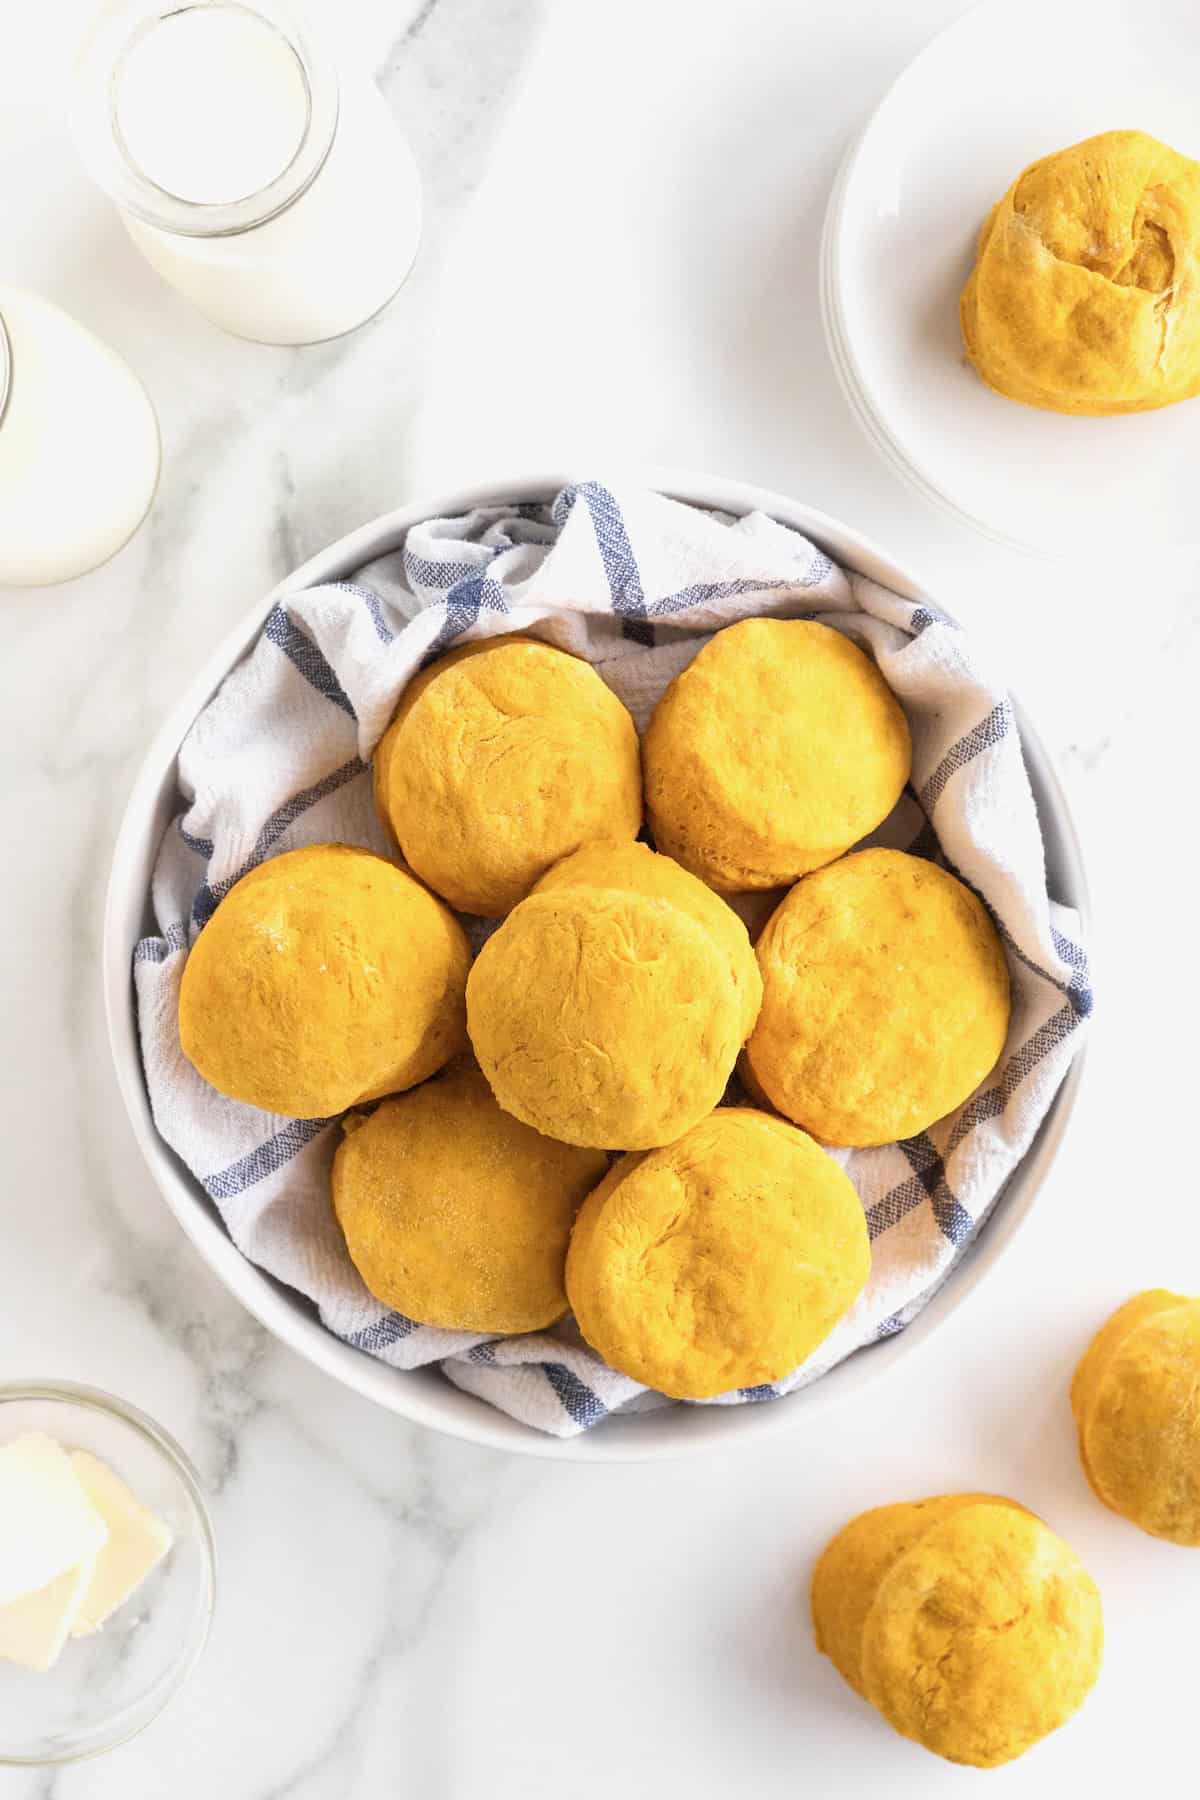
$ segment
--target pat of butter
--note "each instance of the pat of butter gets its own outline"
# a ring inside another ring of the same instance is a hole
[[[92,1579],[96,1559],[92,1557],[60,1575],[44,1587],[21,1597],[0,1608],[0,1657],[43,1673],[55,1663],[76,1623],[82,1601]]]
[[[95,1631],[139,1587],[172,1547],[172,1534],[167,1525],[137,1499],[123,1481],[110,1468],[86,1451],[73,1451],[70,1457],[71,1468],[86,1496],[107,1527],[107,1540],[97,1555],[70,1634],[78,1637]]]
[[[25,1596],[33,1596],[68,1572],[89,1563],[105,1545],[108,1527],[83,1488],[69,1457],[54,1440],[42,1433],[27,1433],[0,1447],[0,1609]]]

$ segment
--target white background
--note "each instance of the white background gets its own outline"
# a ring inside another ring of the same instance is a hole
[[[194,1454],[213,1495],[223,1574],[215,1635],[193,1682],[145,1737],[106,1760],[47,1777],[0,1775],[2,1800],[376,1800],[492,1800],[945,1795],[978,1782],[893,1736],[814,1653],[805,1614],[808,1570],[826,1537],[862,1506],[961,1486],[1007,1491],[1040,1512],[1074,1544],[1102,1586],[1110,1638],[1100,1686],[1076,1723],[987,1782],[1004,1799],[1193,1780],[1199,1556],[1146,1539],[1091,1500],[1074,1456],[1066,1383],[1089,1334],[1116,1303],[1148,1284],[1200,1292],[1200,1218],[1187,1138],[1196,1111],[1193,931],[1197,567],[1142,556],[1057,568],[996,550],[923,507],[876,461],[835,388],[816,316],[816,242],[830,179],[850,134],[912,53],[960,8],[951,0],[854,7],[845,0],[431,0],[314,0],[313,10],[369,59],[411,137],[427,183],[428,234],[413,280],[380,320],[349,340],[297,353],[224,338],[160,285],[78,169],[58,116],[74,1],[7,8],[0,52],[0,273],[55,298],[124,352],[147,381],[164,426],[165,472],[150,522],[108,569],[60,590],[0,596],[0,792],[6,861],[0,915],[0,1105],[6,1155],[0,1287],[0,1377],[58,1374],[114,1388],[161,1418]],[[991,1279],[912,1362],[836,1411],[756,1449],[678,1465],[574,1469],[489,1455],[421,1433],[351,1397],[269,1340],[220,1289],[173,1224],[133,1150],[106,1059],[96,949],[109,849],[140,750],[181,685],[247,605],[309,552],[376,513],[424,493],[512,468],[703,467],[794,493],[878,538],[995,651],[1059,760],[1090,864],[1099,1014],[1077,1121],[1029,1224]]]

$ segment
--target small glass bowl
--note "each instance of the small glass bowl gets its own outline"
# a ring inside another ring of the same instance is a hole
[[[214,1604],[215,1552],[210,1519],[196,1473],[182,1450],[159,1426],[131,1405],[101,1390],[57,1381],[0,1384],[0,1444],[28,1431],[44,1432],[69,1449],[87,1449],[107,1464],[172,1530],[174,1545],[159,1566],[97,1634],[68,1641],[53,1669],[41,1674],[0,1659],[0,1766],[59,1764],[99,1754],[132,1738],[156,1717],[192,1671],[206,1643]]]

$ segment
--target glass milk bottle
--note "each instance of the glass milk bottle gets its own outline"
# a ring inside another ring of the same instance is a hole
[[[0,284],[0,587],[39,586],[65,581],[100,566],[123,546],[144,519],[155,493],[160,463],[159,434],[154,410],[141,383],[122,359],[58,307],[32,293]]]
[[[377,313],[403,284],[417,253],[421,216],[420,185],[413,158],[378,88],[365,72],[337,68],[295,13],[277,0],[194,0],[111,0],[91,29],[77,63],[73,107],[77,141],[93,178],[114,198],[133,243],[162,276],[219,326],[237,335],[278,345],[314,342],[344,334]]]

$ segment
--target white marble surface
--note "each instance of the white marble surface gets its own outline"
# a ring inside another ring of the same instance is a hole
[[[1141,1285],[1200,1291],[1200,1211],[1179,1134],[1195,1114],[1191,926],[1194,692],[1200,672],[1200,582],[1193,564],[1057,569],[995,550],[922,507],[876,461],[835,389],[816,318],[815,241],[836,157],[875,96],[960,0],[913,0],[860,11],[837,0],[613,0],[602,8],[561,0],[314,0],[375,65],[422,162],[430,208],[425,248],[410,286],[377,322],[347,341],[294,353],[223,338],[158,283],[78,171],[55,112],[73,0],[46,0],[7,21],[0,63],[0,271],[55,298],[123,350],[147,380],[165,428],[164,481],[149,525],[107,570],[57,591],[0,595],[3,814],[7,849],[0,955],[6,1222],[0,1272],[0,1375],[59,1374],[113,1387],[161,1418],[194,1454],[212,1494],[223,1568],[217,1625],[199,1673],[155,1727],[111,1758],[49,1776],[0,1775],[3,1800],[357,1800],[759,1796],[942,1795],[973,1781],[889,1734],[813,1652],[803,1590],[815,1551],[852,1510],[954,1485],[1008,1490],[1042,1512],[1076,1544],[1103,1587],[1110,1635],[1105,1674],[1084,1716],[988,1787],[1012,1797],[1169,1782],[1193,1764],[1195,1563],[1123,1526],[1089,1498],[1073,1452],[1065,1383],[1088,1334],[1111,1306]],[[1101,1010],[1075,1127],[1031,1223],[991,1279],[924,1352],[837,1412],[746,1453],[669,1466],[580,1468],[507,1459],[427,1435],[354,1399],[269,1339],[219,1287],[168,1216],[133,1148],[110,1073],[100,1011],[97,944],[107,859],[126,790],[147,736],[191,671],[251,600],[311,550],[382,509],[474,476],[564,463],[704,466],[799,494],[880,538],[1004,656],[1012,681],[1058,756],[1091,866]]]

